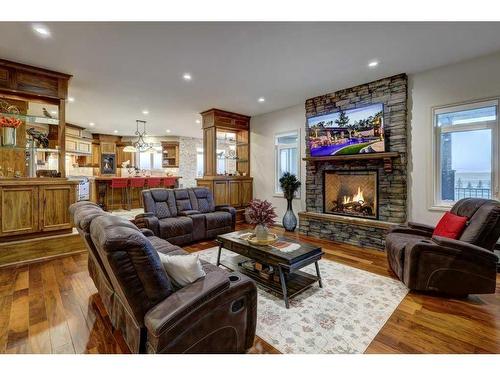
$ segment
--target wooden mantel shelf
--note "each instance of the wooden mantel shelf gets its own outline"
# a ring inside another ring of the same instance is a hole
[[[396,158],[400,156],[398,152],[381,152],[379,153],[367,153],[363,154],[343,155],[324,156],[318,157],[304,157],[302,160],[315,163],[322,162],[340,162],[353,161],[366,160],[383,159],[384,163],[384,168],[385,172],[390,173],[392,172],[392,159]]]
[[[377,228],[387,230],[391,228],[400,224],[391,222],[361,218],[354,217],[350,217],[338,215],[321,213],[313,212],[303,211],[298,213],[299,218],[314,220],[327,221],[361,226]]]

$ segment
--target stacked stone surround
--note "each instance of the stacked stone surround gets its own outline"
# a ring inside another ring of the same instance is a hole
[[[306,212],[323,213],[323,179],[325,170],[378,170],[379,214],[379,221],[397,224],[404,223],[407,217],[407,77],[405,73],[306,100],[305,106],[307,118],[339,111],[362,107],[372,104],[384,103],[384,128],[388,152],[398,152],[400,157],[393,159],[393,170],[389,173],[383,169],[383,159],[366,159],[353,161],[333,162],[328,161],[316,162],[308,161],[306,168]],[[352,220],[347,223],[343,220],[312,218],[299,214],[299,229],[300,233],[319,238],[352,244],[368,248],[384,249],[386,230],[383,225],[369,225],[370,221],[364,220]],[[308,137],[309,132],[306,128],[306,155],[310,156]]]

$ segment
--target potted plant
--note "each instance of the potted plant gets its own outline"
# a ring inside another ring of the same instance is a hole
[[[294,174],[288,173],[290,172],[285,172],[279,180],[280,186],[284,194],[284,196],[287,200],[287,210],[283,218],[283,227],[288,231],[294,231],[297,225],[297,219],[293,211],[292,202],[295,194],[301,185],[301,183]]]
[[[266,200],[253,199],[249,204],[245,211],[246,218],[248,223],[255,225],[255,233],[257,240],[267,240],[269,232],[268,227],[273,225],[277,216],[274,208],[271,203]]]

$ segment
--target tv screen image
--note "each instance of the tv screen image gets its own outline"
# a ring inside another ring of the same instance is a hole
[[[341,110],[337,112],[319,116],[312,117],[307,120],[309,136],[309,141],[311,156],[316,157],[320,156],[347,155],[366,153],[385,152],[384,128],[383,119],[383,104],[379,103],[363,107],[346,110]]]

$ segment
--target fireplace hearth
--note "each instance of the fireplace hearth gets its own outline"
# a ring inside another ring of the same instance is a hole
[[[324,213],[331,214],[372,219],[378,219],[378,197],[377,188],[378,174],[376,170],[351,171],[332,171],[328,170],[324,172],[323,205]]]

